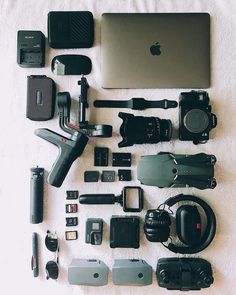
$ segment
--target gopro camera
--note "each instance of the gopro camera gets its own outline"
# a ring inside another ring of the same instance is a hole
[[[217,118],[215,114],[211,113],[211,107],[209,104],[209,97],[207,91],[192,91],[188,92],[181,92],[179,99],[179,139],[183,141],[193,141],[194,144],[205,143],[209,140],[209,133],[212,129],[216,127],[217,123]]]

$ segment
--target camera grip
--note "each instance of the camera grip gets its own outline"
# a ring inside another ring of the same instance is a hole
[[[42,222],[43,220],[43,208],[44,188],[44,168],[41,168],[37,167],[35,168],[31,168],[30,190],[30,222],[33,224],[37,224]]]
[[[48,183],[52,185],[52,186],[59,187],[61,186],[69,170],[72,165],[74,160],[72,158],[68,157],[69,155],[64,154],[61,152],[60,152],[58,157],[54,163],[52,168],[48,176]]]
[[[54,163],[51,172],[49,173],[48,180],[49,184],[59,188],[62,184],[72,164],[82,153],[88,142],[88,137],[83,134],[79,133],[72,139],[69,139],[58,134],[48,129],[41,128],[43,129],[37,129],[35,132],[36,135],[46,140],[55,145],[59,148],[59,154],[56,161]]]

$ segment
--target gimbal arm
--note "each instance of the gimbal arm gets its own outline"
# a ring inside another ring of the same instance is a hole
[[[78,126],[70,124],[70,116],[71,98],[69,92],[64,92],[58,93],[57,98],[59,113],[59,124],[61,129],[66,133],[70,134],[71,138],[67,138],[48,129],[43,128],[35,130],[35,134],[40,137],[57,146],[59,150],[59,154],[48,176],[48,182],[52,185],[57,187],[61,186],[72,164],[83,152],[88,142],[88,136],[104,137],[108,137],[112,136],[112,126],[108,125],[104,125],[88,124],[85,118],[86,112],[86,108],[88,107],[87,98],[87,91],[89,86],[85,77],[82,77],[78,84],[81,85],[81,93],[79,101],[80,105],[80,117],[79,119],[80,125]]]

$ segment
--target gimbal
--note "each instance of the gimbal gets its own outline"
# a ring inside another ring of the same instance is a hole
[[[44,128],[36,129],[35,134],[55,145],[59,148],[59,153],[58,157],[54,163],[48,177],[48,182],[52,185],[57,187],[61,186],[72,164],[83,152],[90,137],[112,137],[112,126],[108,125],[90,124],[86,119],[86,108],[88,108],[87,93],[89,86],[85,77],[82,77],[78,83],[81,87],[81,93],[79,99],[79,121],[78,126],[70,123],[70,118],[71,98],[69,92],[61,92],[57,94],[57,100],[60,128],[66,133],[70,134],[70,138],[65,137],[51,130]]]

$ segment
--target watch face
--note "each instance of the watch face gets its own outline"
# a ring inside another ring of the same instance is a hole
[[[194,133],[201,133],[206,130],[209,125],[209,118],[207,114],[207,113],[202,110],[198,109],[191,109],[184,117],[184,118],[183,122],[185,127],[189,132]]]

